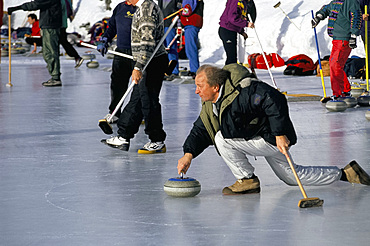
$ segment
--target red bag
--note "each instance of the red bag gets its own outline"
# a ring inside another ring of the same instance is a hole
[[[270,55],[272,59],[272,62],[274,67],[278,67],[285,66],[285,61],[276,53],[271,53]]]
[[[259,69],[267,69],[267,68],[264,58],[262,54],[261,54],[256,57],[256,68]],[[268,65],[271,68],[273,66],[272,57],[269,55],[267,55],[265,54]]]
[[[250,55],[248,55],[248,64],[249,64],[251,68],[255,68],[257,67],[256,60],[257,56],[261,54],[259,53],[254,53]]]

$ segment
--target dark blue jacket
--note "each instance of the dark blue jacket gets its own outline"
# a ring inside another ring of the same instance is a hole
[[[102,37],[107,37],[108,41],[111,42],[113,38],[117,35],[117,49],[131,49],[131,29],[132,19],[137,7],[130,5],[126,5],[126,1],[117,5],[115,9],[113,10],[113,14],[108,23],[108,27]]]

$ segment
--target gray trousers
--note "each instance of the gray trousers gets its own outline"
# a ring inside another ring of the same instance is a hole
[[[224,139],[220,131],[218,131],[215,137],[216,146],[223,159],[231,170],[236,179],[249,178],[254,174],[254,168],[248,160],[247,155],[252,156],[263,156],[277,176],[284,182],[289,185],[297,185],[294,175],[284,155],[279,151],[277,147],[267,142],[261,137],[257,137],[248,141],[242,138],[235,139]],[[302,166],[294,164],[293,160],[292,160],[298,175],[303,185],[327,185],[339,180],[341,176],[342,172],[338,167],[332,166]]]
[[[47,68],[49,73],[54,80],[60,80],[60,64],[59,55],[60,57],[59,48],[59,42],[60,30],[59,28],[57,29],[42,29],[43,55],[44,60],[47,64]]]

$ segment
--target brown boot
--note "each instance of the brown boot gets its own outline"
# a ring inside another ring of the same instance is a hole
[[[346,175],[347,180],[351,183],[355,183],[367,185],[370,185],[370,178],[368,174],[362,169],[356,161],[353,161],[344,167],[344,171]]]
[[[260,193],[260,184],[259,180],[257,176],[253,176],[252,178],[246,179],[241,179],[237,180],[234,184],[228,187],[225,187],[222,191],[223,194],[226,195],[236,195],[243,194]]]

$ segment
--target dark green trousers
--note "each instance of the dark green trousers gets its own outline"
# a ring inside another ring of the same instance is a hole
[[[59,46],[59,42],[60,30],[59,28],[57,29],[42,29],[43,55],[44,60],[47,64],[48,71],[51,76],[54,80],[60,80],[60,75],[61,75],[60,71]]]

